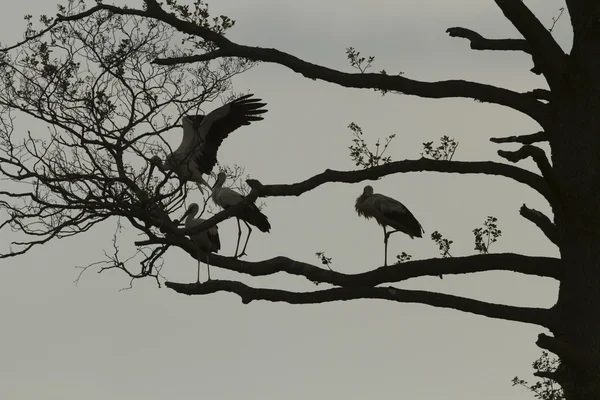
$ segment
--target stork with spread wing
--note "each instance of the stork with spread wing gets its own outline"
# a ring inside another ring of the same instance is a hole
[[[195,181],[201,191],[203,191],[202,185],[210,187],[203,178],[202,174],[210,174],[217,161],[217,152],[224,139],[232,132],[244,125],[250,125],[251,122],[263,120],[262,114],[269,111],[263,108],[267,103],[261,103],[261,99],[253,98],[253,94],[247,94],[214,110],[207,115],[187,115],[182,118],[183,132],[182,144],[172,153],[168,155],[164,162],[157,156],[153,156],[150,161],[151,166],[148,177],[147,184],[150,180],[155,166],[163,170],[171,170],[183,181]]]

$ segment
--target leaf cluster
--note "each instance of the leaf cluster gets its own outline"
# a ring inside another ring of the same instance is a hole
[[[565,399],[564,391],[556,382],[551,379],[545,378],[532,384],[530,384],[526,381],[516,376],[511,381],[513,386],[519,385],[525,387],[533,393],[535,398],[543,400],[561,400]],[[532,366],[536,371],[536,373],[554,373],[560,364],[560,360],[557,358],[550,358],[549,353],[545,351],[543,351],[541,356],[533,362]]]
[[[363,133],[362,128],[353,122],[352,122],[347,126],[353,133],[352,143],[349,147],[350,152],[350,156],[355,165],[365,169],[380,165],[386,164],[392,161],[392,158],[384,155],[389,145],[396,136],[394,133],[385,138],[385,142],[382,146],[380,139],[375,142],[374,149],[370,149],[363,137]]]

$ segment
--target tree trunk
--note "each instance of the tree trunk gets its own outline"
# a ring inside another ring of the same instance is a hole
[[[570,70],[565,76],[565,92],[555,94],[555,120],[552,127],[551,137],[552,159],[560,192],[554,210],[561,256],[565,270],[560,286],[558,300],[555,306],[557,321],[554,331],[555,337],[570,345],[577,355],[587,359],[581,366],[561,354],[560,381],[567,400],[600,399],[600,296],[600,81],[597,66],[600,61],[595,55],[597,51],[578,51],[589,47],[589,42],[575,47],[570,57]]]

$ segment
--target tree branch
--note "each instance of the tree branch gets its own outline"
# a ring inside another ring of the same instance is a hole
[[[515,51],[520,51],[531,54],[531,48],[525,39],[488,39],[476,32],[466,28],[458,27],[451,27],[445,31],[452,37],[456,37],[468,39],[470,42],[471,48],[477,50],[492,50]]]
[[[211,254],[209,256],[210,265],[255,277],[271,275],[282,272],[292,275],[303,276],[312,282],[329,284],[344,287],[374,286],[387,283],[393,283],[426,276],[455,275],[491,271],[508,271],[560,280],[562,276],[562,267],[561,260],[556,258],[527,256],[510,253],[500,253],[447,258],[436,258],[403,262],[401,265],[395,265],[377,268],[367,272],[356,274],[345,274],[281,256],[258,262],[243,261],[238,259]],[[198,258],[197,249],[192,245],[177,243],[194,258]],[[200,261],[205,262],[205,255],[200,255]],[[151,244],[157,242],[148,242],[144,244]]]
[[[513,151],[498,150],[497,154],[511,162],[515,163],[528,157],[531,157],[537,165],[539,169],[549,186],[554,190],[558,192],[559,187],[557,178],[551,165],[543,150],[533,145],[524,145],[519,150]]]
[[[155,59],[153,63],[163,65],[169,65],[188,62],[208,61],[219,57],[230,56],[244,57],[250,60],[274,63],[285,66],[306,77],[314,80],[318,79],[346,87],[395,91],[405,94],[428,98],[449,98],[460,97],[471,98],[479,101],[501,105],[517,110],[529,116],[543,125],[549,119],[543,104],[535,99],[520,93],[490,85],[462,80],[454,80],[430,82],[425,82],[414,80],[398,75],[389,75],[378,73],[348,73],[332,69],[305,61],[287,53],[274,49],[241,45],[231,42],[226,47],[222,47],[219,51],[187,57],[167,58]]]
[[[550,33],[525,4],[522,0],[495,0],[496,3],[506,17],[524,37],[530,47],[536,63],[539,67],[548,81],[551,88],[562,82],[562,75],[566,68],[566,63],[567,57]]]
[[[544,104],[529,96],[506,89],[480,83],[461,80],[430,82],[417,81],[400,76],[392,76],[380,73],[347,73],[304,61],[290,54],[274,49],[241,45],[233,42],[209,28],[183,20],[164,10],[156,0],[144,0],[147,7],[143,10],[99,4],[84,12],[66,17],[58,15],[55,24],[61,21],[71,21],[84,18],[99,10],[108,10],[114,14],[143,16],[161,21],[184,33],[197,36],[218,45],[218,50],[200,56],[180,57],[174,59],[162,58],[154,60],[155,64],[165,65],[186,62],[194,62],[222,57],[240,57],[255,61],[260,61],[280,64],[310,79],[318,79],[348,87],[393,91],[428,98],[445,98],[464,97],[508,107],[524,113],[543,125],[550,120]]]
[[[512,143],[531,144],[539,142],[548,141],[548,137],[544,131],[540,131],[535,133],[526,135],[514,136],[505,137],[501,138],[490,138],[490,141],[497,143]]]
[[[377,89],[395,91],[417,96],[431,98],[465,97],[509,107],[521,112],[541,123],[547,120],[548,116],[542,103],[516,92],[490,85],[460,80],[433,82],[424,82],[413,80],[400,76],[391,76],[383,74],[347,73],[307,62],[287,53],[274,49],[241,45],[233,42],[211,30],[179,19],[171,14],[165,12],[155,0],[144,0],[148,6],[147,16],[158,19],[185,33],[198,36],[217,45],[219,49],[209,53],[189,57],[167,58],[156,59],[153,63],[165,65],[187,62],[207,61],[215,58],[236,56],[256,61],[275,63],[285,66],[298,73],[313,80],[318,79],[348,87]]]
[[[520,215],[536,225],[547,237],[550,241],[556,245],[558,245],[557,229],[555,224],[546,215],[539,211],[534,209],[528,208],[524,203],[520,209]]]
[[[528,185],[540,193],[552,204],[553,197],[542,177],[524,169],[505,164],[488,161],[482,162],[467,162],[436,160],[422,158],[418,160],[403,160],[365,169],[349,171],[343,171],[327,170],[302,182],[291,184],[263,185],[257,180],[250,179],[246,182],[252,189],[246,197],[233,207],[219,212],[202,223],[192,228],[179,228],[166,217],[162,219],[162,224],[160,228],[164,233],[178,235],[192,235],[202,232],[235,215],[249,204],[254,202],[258,197],[298,196],[328,182],[356,183],[366,180],[373,180],[395,173],[425,171],[431,171],[451,173],[476,173],[505,176]],[[138,241],[135,245],[148,244],[147,241]]]
[[[548,102],[552,101],[552,92],[548,90],[539,88],[526,92],[522,94],[529,96],[530,96],[537,99],[544,100]]]
[[[538,335],[536,343],[540,348],[544,349],[556,354],[562,361],[582,370],[588,370],[600,366],[600,360],[595,357],[592,357],[570,344],[565,342],[558,338],[549,336],[542,333]]]
[[[532,55],[531,49],[527,41],[523,39],[489,39],[472,30],[460,27],[451,27],[445,31],[452,37],[457,37],[469,40],[471,49],[478,50],[488,50],[511,51],[521,51]],[[540,69],[535,64],[535,59],[534,61],[534,67],[530,70],[537,75],[541,74]]]
[[[298,196],[323,184],[329,182],[355,183],[367,180],[375,180],[381,177],[397,173],[430,171],[435,172],[467,174],[482,174],[504,176],[529,186],[544,196],[549,202],[553,203],[553,195],[543,177],[529,171],[506,164],[487,161],[477,161],[473,162],[436,160],[422,158],[417,160],[402,160],[366,169],[350,171],[338,171],[329,169],[304,181],[293,184],[261,185],[256,181],[246,181],[251,187],[255,185],[259,193],[258,197]]]
[[[546,326],[550,325],[551,317],[550,310],[535,308],[515,307],[491,303],[445,294],[423,291],[399,289],[392,287],[383,288],[377,287],[367,287],[335,288],[310,292],[293,292],[274,289],[254,288],[237,281],[227,281],[213,280],[205,283],[184,284],[180,283],[167,282],[166,286],[180,293],[190,295],[204,295],[224,291],[238,294],[241,298],[243,303],[247,304],[255,300],[265,300],[273,302],[285,302],[291,304],[310,304],[359,299],[381,299],[407,303],[418,303],[437,307],[454,309],[488,317]]]

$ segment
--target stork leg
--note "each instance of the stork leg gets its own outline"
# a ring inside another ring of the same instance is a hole
[[[235,253],[234,258],[238,258],[238,252],[241,236],[241,229],[240,222],[239,218],[236,218],[238,227],[238,235],[236,249]]]
[[[385,226],[383,227],[384,233],[384,241],[385,255],[385,259],[384,266],[387,266],[387,251],[389,236],[390,238],[391,234],[398,232],[398,230],[396,230],[388,232],[387,233],[386,228]]]
[[[206,259],[207,269],[208,277],[208,281],[210,281],[211,280],[210,275],[210,266],[209,259],[209,255],[207,252]]]
[[[387,266],[387,250],[388,238],[389,236],[387,235],[386,228],[387,227],[383,226],[384,236],[384,266]]]
[[[245,221],[243,221],[247,227],[248,229],[248,234],[246,239],[245,244],[239,257],[240,257],[247,254],[245,252],[247,246],[252,229],[250,225]]]
[[[201,265],[200,258],[200,254],[198,254],[197,261],[198,261],[197,270],[197,283],[200,283],[200,263]]]

